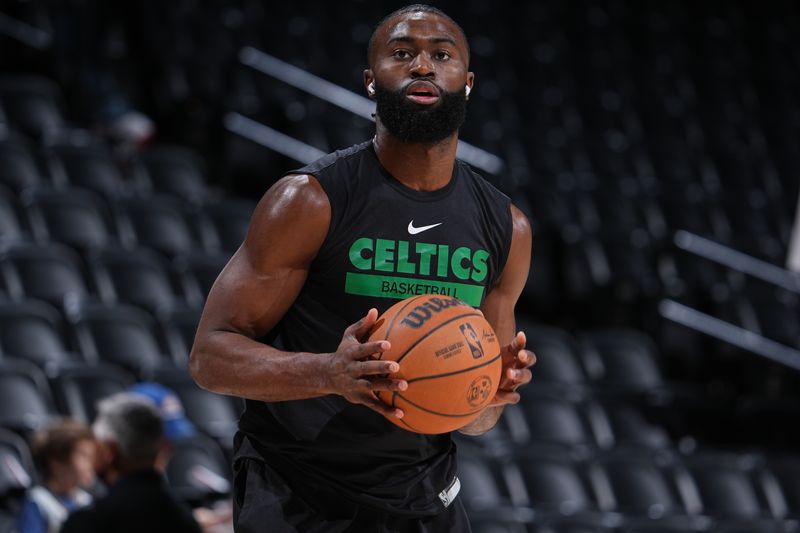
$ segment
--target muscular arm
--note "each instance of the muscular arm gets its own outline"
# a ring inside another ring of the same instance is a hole
[[[525,341],[524,334],[515,334],[515,325],[514,309],[527,279],[530,263],[532,240],[532,232],[528,221],[524,214],[512,205],[511,207],[513,228],[511,245],[507,262],[501,275],[484,300],[481,309],[486,319],[492,326],[500,340],[513,339],[509,345],[503,348],[503,374],[498,392],[492,404],[486,408],[478,419],[461,429],[463,433],[477,436],[493,428],[502,413],[505,404],[519,402],[519,394],[514,389],[530,381],[530,371],[526,368],[535,362],[535,358],[531,352],[523,350]]]
[[[386,362],[362,360],[387,348],[387,342],[360,343],[359,339],[375,320],[378,311],[372,310],[362,320],[345,331],[341,345],[335,353],[317,354],[282,351],[254,340],[273,329],[295,300],[307,278],[309,268],[325,238],[329,227],[331,214],[328,198],[315,178],[305,175],[293,175],[281,179],[264,196],[256,208],[244,242],[223,270],[211,289],[202,314],[190,356],[190,371],[196,382],[208,390],[264,401],[279,401],[310,398],[332,393],[341,394],[354,403],[363,403],[385,414],[396,412],[377,401],[372,391],[377,389],[394,390],[400,385],[397,380],[367,379],[394,371],[395,367]]]

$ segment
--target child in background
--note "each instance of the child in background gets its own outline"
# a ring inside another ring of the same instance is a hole
[[[55,423],[35,434],[32,440],[32,454],[40,474],[41,484],[30,489],[17,517],[17,527],[20,533],[56,533],[70,513],[78,508],[88,505],[93,499],[85,489],[91,488],[95,481],[95,471],[94,466],[96,447],[92,431],[88,426],[75,420],[65,419]]]

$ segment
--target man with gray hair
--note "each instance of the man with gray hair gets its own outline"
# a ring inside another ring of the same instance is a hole
[[[145,531],[149,533],[172,532],[179,533],[184,532],[199,533],[201,529],[193,518],[190,510],[182,506],[170,492],[163,476],[156,468],[157,461],[165,443],[163,422],[158,411],[149,401],[131,393],[119,393],[102,400],[98,406],[98,415],[93,426],[98,445],[98,474],[108,485],[109,490],[106,496],[95,501],[93,505],[71,515],[61,533],[105,532],[112,531],[120,533]]]

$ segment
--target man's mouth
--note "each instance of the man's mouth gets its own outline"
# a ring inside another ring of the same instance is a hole
[[[439,100],[440,92],[437,86],[431,82],[427,81],[418,81],[410,83],[406,91],[406,95],[409,100],[422,105],[430,105],[434,104]]]

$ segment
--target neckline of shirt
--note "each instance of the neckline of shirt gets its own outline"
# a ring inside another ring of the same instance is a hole
[[[450,195],[455,188],[458,177],[458,171],[459,163],[457,159],[454,163],[451,179],[445,186],[439,189],[432,191],[420,191],[412,188],[405,185],[396,178],[381,164],[374,147],[374,142],[370,142],[368,147],[385,181],[393,188],[402,194],[417,201],[436,201],[444,198]]]

